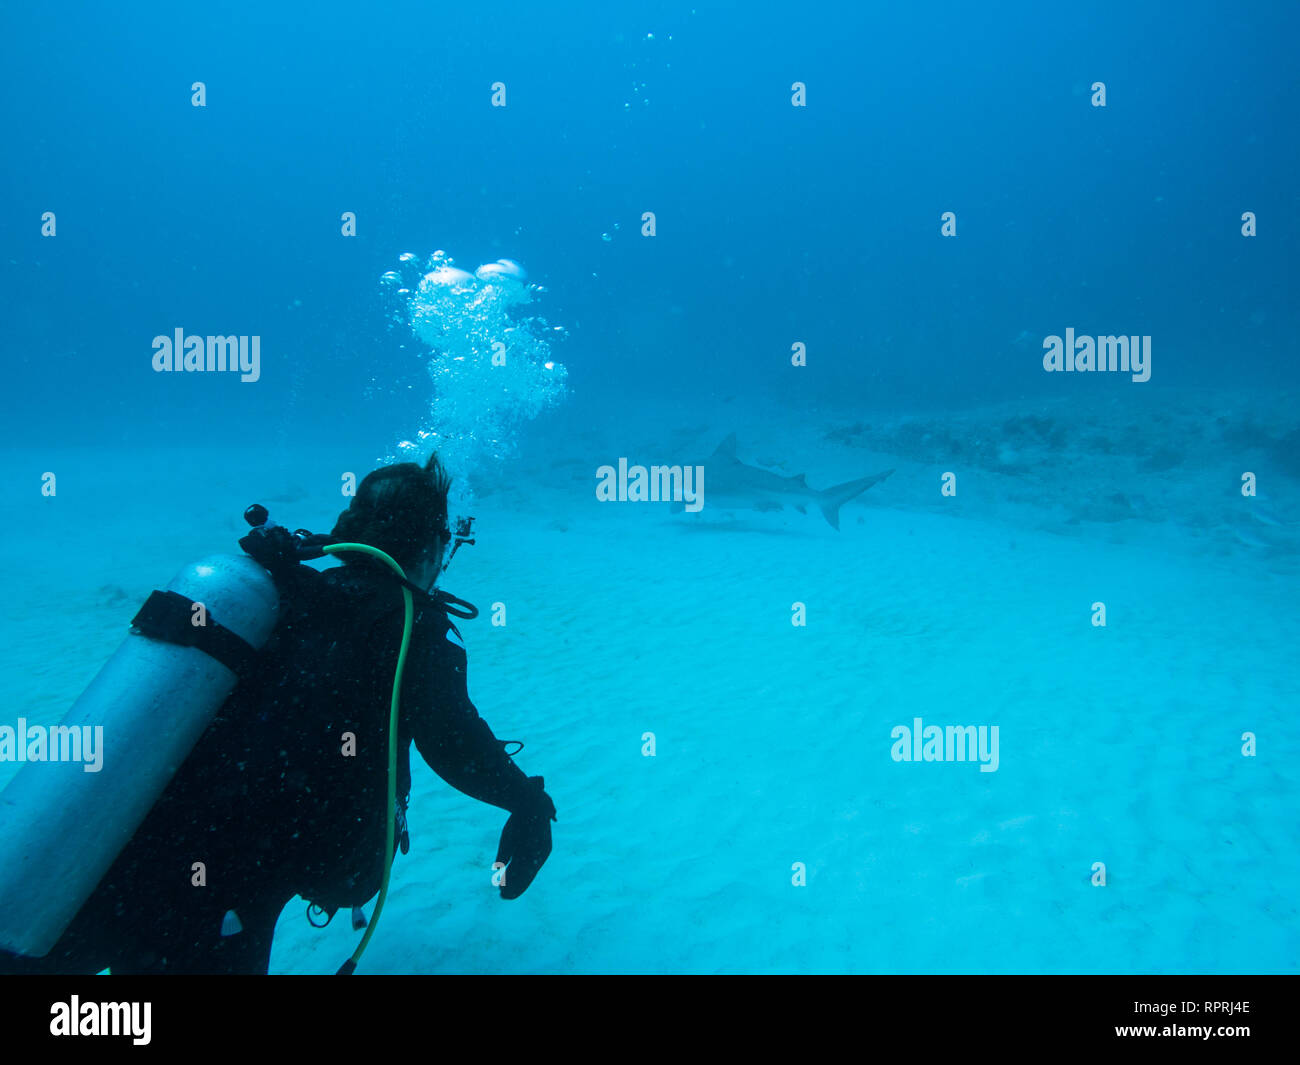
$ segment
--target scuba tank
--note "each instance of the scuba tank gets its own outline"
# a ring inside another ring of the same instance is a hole
[[[61,728],[102,730],[102,762],[96,771],[77,761],[28,761],[0,795],[0,947],[17,954],[46,956],[137,829],[271,633],[279,613],[279,594],[270,573],[250,556],[213,555],[184,567],[163,592],[154,591],[132,622],[132,631],[64,717]]]
[[[245,554],[211,556],[184,568],[164,591],[154,591],[131,623],[132,632],[69,711],[60,728],[103,728],[102,764],[93,773],[77,762],[29,762],[0,793],[0,948],[36,958],[47,955],[135,833],[240,680],[251,672],[279,619],[281,598],[298,595],[315,572],[299,563],[344,551],[365,553],[386,564],[402,587],[405,610],[402,640],[395,671],[389,722],[387,808],[403,813],[395,796],[397,728],[401,682],[413,624],[413,591],[421,593],[392,558],[371,546],[285,528],[270,520],[266,508],[255,504],[244,512],[252,531],[238,542]],[[363,939],[337,973],[351,974],[376,930],[388,890],[395,843],[394,820],[389,818],[380,894]],[[444,609],[467,619],[477,615],[477,609],[441,591],[435,596]],[[472,518],[458,520],[452,558],[461,544],[472,544]]]

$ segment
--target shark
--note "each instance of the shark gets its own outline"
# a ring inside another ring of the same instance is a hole
[[[804,474],[786,477],[742,462],[736,456],[737,440],[733,433],[720,443],[714,452],[703,464],[703,504],[724,509],[750,509],[760,511],[777,511],[789,506],[804,514],[808,504],[816,505],[832,528],[839,529],[839,510],[842,505],[889,477],[895,471],[890,469],[878,474],[843,483],[823,490],[813,489],[808,485]],[[675,513],[684,509],[682,503],[673,503],[671,510]]]

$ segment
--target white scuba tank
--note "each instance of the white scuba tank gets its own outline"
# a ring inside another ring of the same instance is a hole
[[[49,952],[135,832],[237,683],[235,671],[198,647],[169,642],[132,631],[64,717],[62,726],[78,729],[102,727],[102,761],[98,771],[87,772],[84,761],[28,761],[0,794],[0,949],[39,958]],[[247,555],[216,555],[185,566],[166,589],[204,606],[204,625],[227,629],[256,652],[267,642],[279,615],[279,595],[269,572]]]

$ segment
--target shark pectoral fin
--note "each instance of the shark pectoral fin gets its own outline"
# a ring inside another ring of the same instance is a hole
[[[715,450],[714,457],[727,457],[736,459],[737,441],[734,431],[726,437],[718,446]]]
[[[829,524],[835,529],[839,530],[839,508],[845,503],[890,476],[895,471],[891,469],[883,473],[834,486],[820,493],[818,502],[822,512]]]
[[[807,510],[805,504],[798,504],[794,507],[799,513],[807,515]]]

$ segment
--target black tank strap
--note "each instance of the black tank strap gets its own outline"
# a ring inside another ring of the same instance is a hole
[[[176,592],[154,590],[131,622],[133,629],[141,635],[173,644],[196,647],[243,678],[251,672],[257,660],[257,651],[241,637],[209,616],[204,626],[192,624],[194,601]]]

